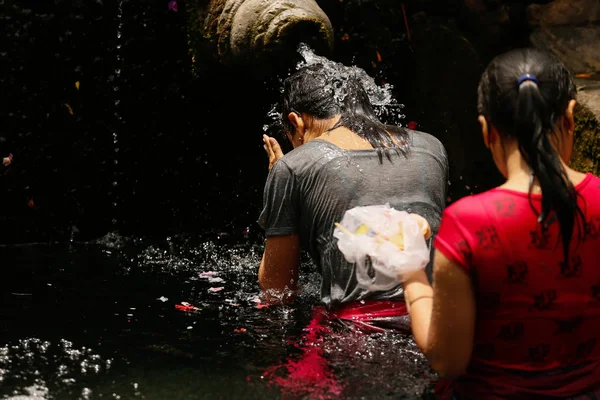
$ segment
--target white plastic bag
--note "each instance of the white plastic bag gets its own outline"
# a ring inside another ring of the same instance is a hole
[[[393,209],[387,204],[374,206],[356,207],[347,211],[340,224],[336,224],[334,231],[334,237],[338,239],[338,247],[348,262],[355,263],[357,281],[362,286],[370,290],[388,290],[393,288],[401,282],[401,275],[410,272],[424,269],[430,258],[430,253],[418,222],[406,212]]]

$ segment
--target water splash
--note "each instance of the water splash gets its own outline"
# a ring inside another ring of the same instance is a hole
[[[120,89],[122,67],[123,63],[121,50],[122,46],[123,12],[123,0],[119,0],[118,3],[117,17],[116,54],[116,61],[115,77],[113,89],[116,95],[116,98],[114,102],[115,110],[114,114],[115,120],[115,127],[119,127],[122,126],[122,117],[120,113],[120,96],[117,95]],[[111,183],[112,188],[110,189],[111,199],[111,204],[113,208],[113,217],[111,221],[113,225],[117,225],[118,221],[115,213],[119,206],[118,187],[119,181],[118,183],[117,175],[119,160],[119,140],[117,130],[119,129],[114,128],[112,135],[113,153],[112,157],[113,169],[113,180]]]
[[[366,73],[367,72],[357,66],[347,66],[318,55],[306,44],[300,44],[298,50],[304,60],[299,62],[296,68],[297,70],[307,66],[315,65],[319,64],[325,67],[324,72],[330,79],[343,82],[352,79],[360,82],[368,95],[371,103],[374,107],[398,107],[402,108],[403,104],[398,104],[394,98],[392,92],[393,86],[387,83],[382,86],[377,85],[374,79]],[[341,103],[345,97],[345,89],[342,84],[341,86],[332,85],[332,88],[336,94],[334,97]]]
[[[368,96],[375,113],[383,123],[391,125],[401,125],[406,116],[402,113],[404,106],[393,97],[393,85],[386,83],[381,86],[376,83],[374,78],[368,75],[365,70],[355,65],[349,66],[331,60],[323,56],[318,55],[307,45],[303,43],[298,46],[298,51],[303,60],[296,65],[296,70],[313,65],[323,65],[323,71],[319,72],[326,76],[324,83],[326,89],[333,91],[335,100],[342,105],[347,96],[347,87],[345,83],[351,80],[360,82]],[[281,120],[280,104],[274,104],[267,114],[268,123],[263,126],[263,132],[282,132]],[[280,85],[280,93],[283,93],[283,79],[279,79]]]

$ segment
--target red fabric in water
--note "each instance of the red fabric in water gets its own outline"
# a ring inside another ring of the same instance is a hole
[[[397,317],[401,316],[408,315],[406,305],[404,302],[385,300],[373,300],[371,301],[367,301],[351,303],[337,310],[330,313],[332,317],[331,319],[335,318],[359,321],[367,321],[379,318]]]
[[[399,317],[407,315],[405,303],[385,300],[379,301],[372,300],[353,303],[344,306],[334,311],[328,311],[323,307],[314,307],[312,319],[298,342],[294,344],[303,352],[298,359],[290,357],[281,365],[270,367],[263,375],[270,383],[279,387],[284,394],[288,394],[294,397],[308,396],[312,399],[324,400],[338,398],[343,391],[344,385],[329,368],[327,359],[323,355],[323,338],[333,333],[333,327],[329,322],[337,320],[350,324],[354,331],[360,331],[366,333],[381,332],[386,330],[375,325],[377,319]]]

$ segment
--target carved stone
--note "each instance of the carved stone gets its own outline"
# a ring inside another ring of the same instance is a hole
[[[192,19],[190,29],[193,51],[200,50],[200,53],[211,52],[222,64],[236,64],[242,62],[249,64],[265,61],[283,51],[295,50],[299,42],[307,42],[312,48],[327,50],[332,48],[334,35],[330,20],[314,0],[212,0],[208,3],[204,0],[197,0],[191,4]]]

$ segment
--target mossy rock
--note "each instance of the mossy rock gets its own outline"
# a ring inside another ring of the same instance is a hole
[[[576,170],[582,172],[590,172],[598,176],[600,173],[600,123],[594,114],[585,106],[577,104],[574,114],[575,122],[575,130],[574,135],[575,139],[573,155],[571,161],[571,167]]]

